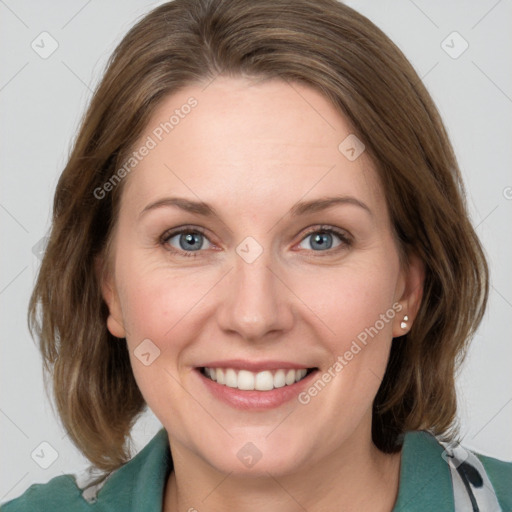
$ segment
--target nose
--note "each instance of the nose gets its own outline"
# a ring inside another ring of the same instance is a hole
[[[236,255],[234,267],[226,277],[224,300],[217,311],[219,326],[226,332],[235,332],[243,339],[253,342],[262,341],[270,337],[274,339],[292,328],[293,320],[293,294],[286,285],[284,278],[277,269],[272,268],[270,259],[265,251],[256,260],[250,263]]]

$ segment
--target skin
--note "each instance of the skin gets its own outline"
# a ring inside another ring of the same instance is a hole
[[[168,433],[175,468],[168,479],[163,502],[163,511],[183,511],[194,508],[201,512],[233,510],[253,511],[392,510],[398,491],[400,454],[388,455],[378,450],[371,440],[371,406],[384,374],[393,338],[409,330],[420,304],[424,271],[421,263],[412,256],[407,267],[401,263],[383,192],[376,172],[365,152],[351,162],[337,148],[352,131],[350,125],[319,92],[300,84],[219,77],[210,84],[191,85],[161,101],[136,147],[140,147],[157,126],[193,96],[199,103],[125,178],[118,221],[113,237],[110,272],[103,278],[103,295],[110,309],[108,328],[113,335],[127,340],[134,376],[146,401]],[[306,363],[324,373],[358,336],[394,305],[403,309],[305,406],[294,399],[274,409],[259,411],[235,409],[211,396],[194,368],[209,361],[237,358],[248,360],[277,360]],[[154,208],[140,214],[149,204],[171,195],[207,202],[216,209],[220,218],[207,218],[172,207]],[[371,210],[349,203],[299,217],[291,217],[289,211],[297,202],[335,195],[353,196]],[[184,254],[179,235],[162,242],[164,232],[183,225],[204,228],[205,238],[198,234],[196,258],[171,253],[172,248]],[[313,238],[323,224],[349,233],[349,245],[332,233],[330,249],[317,248]],[[264,252],[249,264],[235,250],[247,236],[253,237]],[[143,339],[150,339],[161,354],[147,367],[133,353]],[[262,457],[252,468],[243,466],[236,454],[247,442],[254,443]],[[399,327],[405,313],[410,317],[406,329]]]

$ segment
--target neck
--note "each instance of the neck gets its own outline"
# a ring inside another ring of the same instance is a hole
[[[233,473],[223,474],[193,455],[183,446],[172,444],[174,470],[169,477],[165,491],[163,512],[193,511],[216,512],[232,510],[280,512],[296,512],[299,508],[311,512],[330,510],[349,512],[368,510],[376,512],[391,512],[398,494],[400,467],[400,453],[384,454],[370,442],[362,448],[349,447],[338,450],[315,464],[300,468],[296,472],[276,477],[270,474],[256,477],[238,476]]]

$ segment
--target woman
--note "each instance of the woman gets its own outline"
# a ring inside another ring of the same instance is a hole
[[[177,0],[154,9],[131,30],[117,48],[86,115],[68,163],[57,186],[52,230],[30,306],[31,324],[39,338],[47,372],[52,375],[58,413],[75,444],[102,474],[84,483],[65,475],[32,487],[1,510],[143,510],[151,511],[354,510],[391,511],[510,510],[512,464],[469,452],[457,444],[454,373],[483,314],[488,296],[488,270],[480,244],[468,219],[459,169],[440,117],[422,83],[403,55],[377,27],[348,7],[331,0],[229,1]],[[132,425],[147,404],[165,427],[130,461],[127,443]]]

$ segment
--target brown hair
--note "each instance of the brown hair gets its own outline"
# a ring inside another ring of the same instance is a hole
[[[335,0],[177,0],[155,8],[131,29],[114,52],[81,125],[68,162],[58,182],[54,202],[52,230],[30,304],[29,321],[31,332],[39,337],[46,376],[51,375],[58,413],[73,442],[96,467],[109,472],[129,460],[127,441],[136,418],[146,407],[133,375],[126,344],[111,336],[106,327],[107,309],[101,294],[94,261],[105,252],[116,219],[122,183],[100,200],[93,191],[102,187],[114,174],[142,132],[156,106],[166,96],[189,84],[209,81],[220,75],[279,79],[306,84],[321,92],[351,123],[379,172],[398,243],[405,254],[416,253],[424,262],[426,271],[422,303],[410,333],[393,343],[387,370],[374,402],[372,435],[375,444],[386,453],[398,450],[402,433],[423,428],[448,439],[453,433],[456,414],[455,373],[484,312],[488,294],[488,270],[483,251],[468,218],[460,172],[440,116],[416,72],[398,48],[368,19]]]

